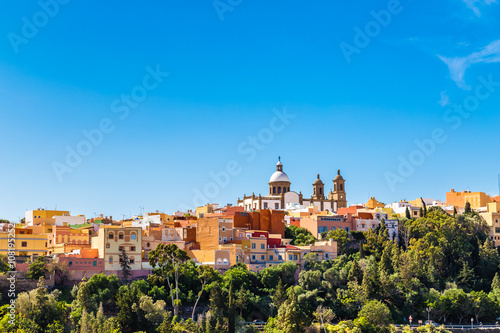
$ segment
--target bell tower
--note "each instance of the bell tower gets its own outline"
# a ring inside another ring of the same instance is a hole
[[[344,178],[340,175],[340,170],[338,170],[337,174],[338,175],[334,178],[333,183],[334,186],[332,199],[336,202],[337,202],[337,206],[338,208],[342,208],[347,207],[347,204],[345,188],[345,182]]]
[[[317,178],[313,184],[313,199],[319,200],[323,200],[324,198],[324,183],[321,181],[320,176],[318,173]]]

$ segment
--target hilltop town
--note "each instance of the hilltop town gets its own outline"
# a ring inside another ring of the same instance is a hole
[[[347,206],[346,180],[342,177],[339,169],[333,181],[333,191],[325,193],[325,185],[318,174],[312,185],[312,196],[306,199],[301,192],[294,192],[289,177],[283,170],[283,165],[280,160],[268,183],[269,194],[262,196],[253,194],[237,200],[237,205],[220,206],[212,203],[188,211],[169,214],[157,211],[126,219],[116,220],[111,216],[86,217],[82,215],[71,216],[70,211],[38,209],[26,211],[24,220],[18,224],[1,223],[0,253],[15,257],[17,272],[27,271],[30,263],[42,256],[47,264],[53,261],[67,264],[71,271],[69,281],[80,281],[83,276],[89,277],[98,273],[119,275],[122,269],[120,264],[123,251],[128,256],[132,277],[145,278],[153,271],[147,255],[160,244],[174,244],[180,249],[184,250],[197,265],[208,265],[222,273],[235,264],[242,263],[251,271],[256,273],[265,268],[287,262],[294,262],[300,270],[304,268],[306,254],[315,253],[318,261],[337,258],[338,252],[337,242],[327,237],[329,231],[344,230],[348,233],[360,231],[376,230],[383,219],[391,241],[400,241],[399,218],[420,218],[424,209],[438,207],[450,214],[463,213],[467,203],[484,219],[490,228],[490,239],[496,244],[500,244],[500,196],[492,197],[483,192],[459,191],[452,190],[446,193],[446,202],[427,198],[419,198],[409,201],[403,200],[387,204],[377,201],[375,197],[370,197],[366,203]],[[302,228],[310,232],[316,241],[306,244],[296,244],[286,234],[285,229],[292,226]],[[15,246],[9,245],[8,233],[15,233]]]

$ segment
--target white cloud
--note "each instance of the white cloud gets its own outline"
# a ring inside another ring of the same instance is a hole
[[[495,3],[497,3],[497,0],[463,0],[463,1],[469,9],[473,10],[474,14],[478,17],[482,16],[481,15],[481,13],[479,9],[476,4],[476,3],[488,5]]]
[[[437,102],[443,107],[450,104],[450,100],[448,95],[447,95],[446,91],[442,91],[440,94],[441,99]]]
[[[492,42],[478,52],[474,52],[464,57],[455,57],[449,58],[438,55],[439,58],[448,66],[451,78],[460,88],[465,89],[470,89],[470,87],[465,83],[464,78],[465,70],[472,65],[478,63],[491,63],[500,62],[500,39]]]

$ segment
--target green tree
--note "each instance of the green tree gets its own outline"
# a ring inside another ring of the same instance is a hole
[[[228,332],[230,333],[234,333],[236,329],[236,323],[235,302],[235,296],[233,290],[232,284],[231,283],[229,290],[228,311]]]
[[[28,279],[37,280],[41,277],[44,277],[48,270],[44,261],[44,256],[39,256],[41,257],[36,258],[36,260],[31,263],[25,275]]]
[[[290,288],[290,294],[288,298],[280,307],[278,311],[278,315],[277,328],[284,332],[295,333],[300,333],[304,332],[306,324],[306,319],[303,312],[301,310],[295,293],[293,289],[294,288]]]
[[[7,272],[11,270],[11,267],[8,262],[8,258],[6,255],[0,254],[0,273],[5,272]]]
[[[215,280],[219,273],[210,266],[206,265],[202,265],[197,267],[198,277],[200,281],[201,285],[201,288],[198,294],[198,296],[194,305],[191,318],[194,322],[194,317],[196,312],[196,308],[199,301],[207,284],[211,283],[211,281]]]
[[[467,201],[465,205],[465,209],[464,212],[465,214],[469,214],[472,213],[471,205],[470,202]]]
[[[423,217],[426,217],[427,215],[427,208],[425,202],[422,198],[423,197],[420,197],[421,203],[422,201],[423,211],[423,215],[424,213]]]
[[[388,326],[392,321],[391,317],[391,313],[388,307],[383,303],[377,300],[372,300],[366,303],[358,314],[358,318],[364,317],[368,320],[370,324],[382,327]]]
[[[57,302],[61,292],[57,291],[57,290],[51,293],[48,292],[43,277],[41,277],[36,289],[18,294],[17,298],[15,302],[15,307],[21,316],[22,323],[17,323],[21,326],[26,326],[31,327],[29,331],[31,333],[38,333],[45,332],[49,324],[54,324],[55,321],[65,323],[67,319],[67,315],[66,306],[61,302]]]
[[[120,260],[120,265],[122,273],[122,278],[125,283],[127,283],[131,275],[131,271],[130,260],[126,252],[124,247],[122,247],[121,252],[119,256]]]
[[[345,254],[351,241],[350,240],[348,232],[344,229],[338,228],[338,229],[330,231],[327,236],[328,239],[332,239],[337,242],[337,250],[339,255]]]
[[[278,285],[275,293],[272,298],[273,302],[278,309],[286,300],[286,290],[284,286],[283,282],[280,278],[278,284]]]
[[[363,276],[363,272],[357,260],[353,260],[351,263],[351,266],[348,275],[347,280],[350,281],[355,281],[359,283],[362,282]]]
[[[174,317],[178,316],[180,303],[179,294],[179,278],[183,273],[183,265],[190,259],[185,251],[180,249],[174,244],[159,244],[155,249],[148,254],[150,264],[154,269],[154,274],[161,279],[166,279],[170,291],[172,306],[174,309]]]
[[[500,278],[498,272],[497,272],[494,277],[491,284],[491,290],[495,290],[499,289],[500,291]]]
[[[131,283],[133,284],[124,285],[119,288],[116,303],[120,310],[117,317],[119,323],[124,332],[135,332],[146,326],[145,313],[139,306],[140,300],[143,294],[139,289],[137,283]]]
[[[222,294],[222,291],[218,282],[215,282],[212,286],[210,292],[210,310],[211,314],[216,320],[220,320],[223,316],[223,315],[225,308],[225,302],[224,298]]]
[[[294,245],[303,246],[312,244],[317,241],[316,239],[309,230],[294,225],[290,225],[290,226],[285,228],[285,238],[292,239],[290,244]]]
[[[55,262],[50,263],[48,267],[48,271],[49,273],[54,275],[56,283],[57,283],[62,286],[70,279],[71,273],[70,273],[68,265],[64,262],[57,262],[53,261]]]

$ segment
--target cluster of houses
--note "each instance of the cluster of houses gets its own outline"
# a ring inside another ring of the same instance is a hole
[[[65,262],[71,273],[70,280],[77,281],[97,273],[120,274],[122,253],[127,253],[133,277],[138,278],[147,276],[154,269],[149,265],[148,254],[160,244],[174,244],[186,251],[195,263],[202,265],[210,265],[223,273],[236,263],[243,263],[252,271],[257,272],[267,267],[290,261],[298,265],[301,270],[304,266],[306,255],[313,253],[318,261],[333,259],[337,256],[337,243],[327,237],[329,232],[340,229],[348,232],[374,230],[384,220],[390,239],[398,242],[398,217],[408,216],[418,218],[424,209],[437,206],[450,213],[463,211],[467,202],[487,221],[491,228],[491,239],[500,246],[500,197],[491,197],[481,192],[456,192],[452,190],[446,194],[446,202],[425,198],[384,204],[371,197],[367,203],[347,206],[345,181],[338,171],[333,181],[333,189],[326,195],[319,174],[313,183],[313,195],[308,199],[290,189],[291,183],[280,160],[268,184],[269,195],[245,196],[235,206],[229,205],[222,207],[216,204],[208,204],[187,212],[177,212],[171,215],[158,211],[120,220],[105,216],[86,219],[84,215],[71,216],[69,211],[37,209],[26,212],[24,222],[15,224],[0,224],[0,254],[15,253],[18,271],[27,269],[27,263],[42,255],[48,261]],[[306,229],[318,240],[313,245],[293,245],[291,239],[285,238],[285,227],[293,225]],[[9,233],[15,235],[14,248],[10,243]]]

